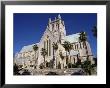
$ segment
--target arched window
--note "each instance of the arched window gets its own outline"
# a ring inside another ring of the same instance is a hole
[[[46,47],[46,42],[44,40],[44,49],[46,48],[45,45]]]
[[[54,24],[52,24],[52,29],[54,29]]]
[[[60,29],[59,26],[59,22],[58,25],[58,29]]]
[[[58,28],[59,30],[58,26],[58,22],[56,25],[57,30]]]
[[[75,43],[74,45],[74,51],[76,48]]]
[[[80,49],[82,49],[81,42],[80,43]]]
[[[83,46],[84,49],[85,47],[84,42],[82,42]]]
[[[74,50],[74,43],[72,49]]]
[[[77,45],[77,50],[78,48],[78,43]]]
[[[47,41],[47,57],[48,55],[48,39]]]
[[[77,45],[75,43],[75,51],[77,49]]]
[[[49,38],[49,56],[51,56],[51,40]]]

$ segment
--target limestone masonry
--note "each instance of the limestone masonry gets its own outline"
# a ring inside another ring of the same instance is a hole
[[[70,35],[66,35],[66,31],[68,31],[69,30],[65,28],[65,24],[60,15],[58,15],[58,17],[54,19],[56,20],[51,20],[51,18],[49,18],[49,21],[47,25],[46,29],[41,38],[39,43],[36,43],[31,45],[23,46],[21,50],[14,56],[14,63],[18,64],[23,66],[23,68],[31,69],[35,67],[36,65],[36,69],[40,69],[40,65],[44,64],[45,62],[46,67],[48,67],[50,62],[53,61],[53,68],[58,68],[59,64],[61,69],[67,68],[68,63],[70,63],[75,64],[79,58],[81,62],[83,62],[87,59],[87,55],[89,59],[92,63],[94,63],[93,58],[93,56],[90,45],[88,41],[86,41],[86,47],[85,49],[84,43],[79,41],[80,33],[78,33]],[[71,50],[69,52],[64,49],[63,45],[65,41],[69,42],[72,46]],[[42,48],[44,48],[47,52],[47,54],[45,56],[45,61],[44,63],[44,58],[42,54],[41,53]],[[38,46],[38,50],[35,52],[33,48],[33,46],[36,44]],[[53,45],[54,43],[58,45],[58,48],[56,49],[53,48]]]

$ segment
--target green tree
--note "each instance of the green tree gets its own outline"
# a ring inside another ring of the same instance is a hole
[[[14,75],[20,75],[19,70],[20,72],[20,69],[18,65],[16,64],[15,63],[13,69],[14,67],[13,71],[14,69]]]
[[[56,51],[58,48],[58,44],[53,42],[53,64],[52,68],[54,65],[55,55],[54,55]],[[56,69],[57,67],[57,60],[56,62]],[[55,52],[54,53],[54,51],[55,51]]]
[[[72,68],[72,63],[68,63],[68,68]]]
[[[94,65],[90,63],[92,62],[90,61],[88,59],[82,63],[82,68],[86,73],[87,74],[91,75],[94,70]]]
[[[36,57],[36,53],[38,49],[38,47],[35,43],[35,45],[33,45],[33,49],[35,53],[35,61],[36,59],[35,63],[36,61],[36,67],[38,63],[38,54],[37,56],[37,60]]]
[[[39,66],[40,69],[43,69],[44,68],[44,64],[42,62]]]
[[[43,48],[41,50],[41,55],[43,56],[44,60],[44,69],[46,65],[45,61],[45,57],[47,54],[47,50]]]

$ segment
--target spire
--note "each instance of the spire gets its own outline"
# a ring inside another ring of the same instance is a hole
[[[49,23],[51,23],[51,18],[49,18]]]
[[[47,28],[48,30],[48,26],[47,24]]]
[[[61,19],[60,13],[58,16],[58,19]]]
[[[64,25],[64,21],[62,21],[63,27]]]
[[[55,20],[56,22],[56,18],[55,16]]]

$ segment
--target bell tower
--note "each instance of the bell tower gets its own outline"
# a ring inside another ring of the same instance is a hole
[[[61,17],[59,13],[58,17],[58,21],[59,27],[58,26],[59,36],[59,40],[61,44],[64,42],[64,39],[66,35],[65,25],[64,22]]]
[[[66,35],[65,25],[64,22],[61,17],[59,13],[58,18],[55,17],[55,20],[51,21],[51,18],[49,18],[49,22],[48,27],[49,29],[54,35],[57,39],[58,42],[62,44],[64,41],[64,39]]]

